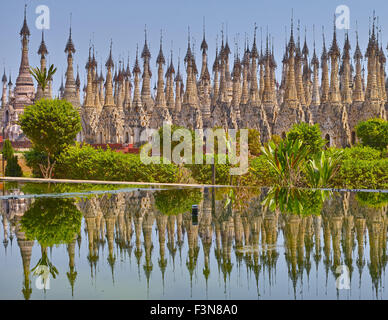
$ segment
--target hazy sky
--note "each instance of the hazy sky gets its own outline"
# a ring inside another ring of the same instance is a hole
[[[144,1],[113,0],[109,1],[73,0],[62,1],[54,0],[3,0],[0,23],[0,38],[2,43],[0,57],[8,75],[10,70],[14,84],[20,61],[20,41],[19,32],[22,25],[24,4],[27,3],[27,20],[31,32],[30,43],[30,63],[33,67],[39,64],[39,57],[37,53],[41,38],[41,31],[35,27],[35,21],[38,16],[34,11],[38,5],[47,5],[50,10],[50,29],[45,31],[45,38],[49,53],[48,60],[59,68],[54,80],[54,89],[59,88],[61,75],[66,69],[66,57],[64,51],[69,31],[70,13],[72,13],[73,40],[76,47],[75,66],[79,63],[82,87],[85,79],[85,68],[90,40],[94,43],[97,53],[97,61],[105,63],[108,54],[110,38],[113,38],[113,52],[115,63],[121,57],[126,61],[129,54],[132,69],[136,52],[136,43],[142,49],[144,42],[144,26],[147,25],[148,36],[152,57],[151,65],[153,73],[152,86],[156,81],[156,59],[159,49],[160,30],[163,29],[163,47],[166,60],[170,57],[171,44],[174,52],[174,64],[176,69],[179,47],[183,58],[187,47],[187,30],[189,25],[194,39],[197,64],[199,69],[201,55],[199,49],[202,38],[203,16],[206,22],[206,37],[209,48],[209,68],[213,64],[216,41],[216,36],[220,34],[223,23],[228,26],[229,44],[232,51],[231,59],[233,59],[234,39],[238,33],[241,53],[246,32],[252,45],[254,24],[262,27],[264,37],[267,28],[274,38],[275,56],[278,65],[277,74],[279,76],[285,40],[285,26],[289,34],[291,12],[294,8],[294,18],[301,21],[301,39],[304,40],[304,28],[307,27],[307,37],[311,56],[313,39],[312,27],[315,23],[317,50],[320,56],[322,43],[321,28],[325,25],[327,45],[331,44],[333,29],[333,16],[338,5],[347,5],[350,10],[350,27],[349,34],[352,41],[352,51],[355,46],[354,40],[357,19],[361,49],[364,54],[368,37],[369,18],[375,9],[380,21],[383,33],[383,48],[387,46],[388,24],[388,2],[380,0],[327,0],[323,1],[313,0],[273,0],[269,1],[259,0],[242,0],[238,1],[220,0],[152,0]],[[338,30],[339,46],[343,47],[344,30]],[[258,29],[258,41],[260,44],[260,29]]]

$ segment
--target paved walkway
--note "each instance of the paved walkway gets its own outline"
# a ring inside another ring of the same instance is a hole
[[[0,177],[0,181],[30,182],[51,183],[64,183],[95,184],[99,184],[122,185],[133,185],[140,186],[138,185],[151,186],[161,186],[184,187],[198,187],[196,188],[203,187],[234,187],[229,185],[217,185],[195,184],[191,184],[169,183],[162,183],[140,182],[116,181],[87,180],[58,179],[31,178],[21,177]]]

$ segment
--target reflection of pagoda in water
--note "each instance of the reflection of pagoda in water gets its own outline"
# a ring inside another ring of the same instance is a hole
[[[183,212],[176,215],[164,215],[155,208],[152,191],[135,191],[124,194],[109,194],[77,200],[77,206],[84,216],[88,243],[88,253],[79,259],[87,259],[90,264],[92,278],[96,274],[99,264],[106,264],[106,260],[100,258],[106,243],[108,248],[107,256],[108,264],[111,268],[113,282],[117,253],[124,264],[134,254],[139,272],[145,275],[149,291],[152,272],[160,272],[164,286],[165,281],[183,281],[170,274],[177,268],[175,260],[177,252],[186,264],[180,266],[189,274],[191,288],[202,282],[193,281],[198,274],[206,281],[206,293],[208,280],[219,275],[223,292],[227,292],[232,274],[246,272],[248,281],[256,286],[259,297],[263,286],[276,287],[275,275],[279,259],[285,259],[295,298],[303,294],[305,280],[307,279],[309,291],[311,270],[326,272],[326,294],[329,287],[327,283],[329,276],[336,280],[338,266],[344,265],[348,267],[351,281],[357,268],[360,288],[363,273],[368,272],[371,278],[375,296],[379,295],[383,287],[383,277],[387,262],[387,207],[374,208],[361,205],[352,193],[335,194],[325,202],[320,215],[299,215],[291,212],[283,213],[277,209],[273,211],[261,205],[265,193],[259,196],[252,195],[247,206],[237,206],[228,192],[216,194],[205,188],[202,200],[199,204],[198,223],[193,223],[191,212]],[[30,279],[30,264],[33,241],[28,240],[20,228],[20,220],[30,204],[26,199],[12,198],[2,202],[2,215],[3,241],[5,246],[13,234],[16,236],[22,259],[23,271],[23,294],[26,299],[30,298],[33,290]],[[77,275],[75,260],[76,245],[79,235],[75,235],[73,241],[66,245],[68,257],[67,277],[73,294]],[[154,241],[158,242],[159,251],[153,253]],[[152,254],[159,267],[155,271]],[[278,241],[278,235],[283,235],[284,243]],[[22,194],[15,189],[12,194]],[[369,255],[364,253],[368,245]],[[284,245],[284,256],[280,254]],[[217,262],[212,265],[212,258]],[[363,280],[370,278],[364,275]],[[157,236],[153,237],[155,229]]]

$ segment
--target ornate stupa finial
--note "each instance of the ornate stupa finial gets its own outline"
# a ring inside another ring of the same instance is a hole
[[[295,49],[294,34],[294,21],[293,14],[293,10],[292,8],[291,21],[291,25],[290,38],[288,48],[289,46],[290,55],[292,55]]]
[[[22,28],[20,32],[20,36],[25,37],[23,36],[28,37],[30,36],[30,32],[27,24],[26,16],[26,12],[27,4],[25,4],[24,11],[24,20]]]
[[[316,54],[316,50],[315,35],[315,25],[313,25],[313,56],[311,61],[312,65],[316,65],[318,68],[319,64],[319,61]]]
[[[156,63],[159,64],[165,64],[165,60],[162,49],[162,44],[163,40],[162,29],[160,31],[160,48],[159,53],[157,57]]]
[[[136,53],[135,64],[132,72],[134,73],[134,74],[142,72],[140,70],[138,58],[138,43],[136,46]]]
[[[151,58],[151,55],[148,47],[147,38],[147,28],[146,24],[144,29],[145,37],[145,41],[143,49],[141,56],[141,58]]]
[[[190,35],[190,26],[188,26],[188,45],[186,55],[184,59],[184,62],[187,63],[192,60],[191,44]]]
[[[42,29],[42,36],[41,43],[39,49],[37,53],[42,56],[44,57],[45,56],[49,53],[48,52],[44,39],[44,32]]]
[[[251,53],[251,57],[254,58],[258,58],[258,53],[256,43],[256,35],[257,25],[258,24],[254,23],[254,37]]]
[[[114,66],[114,63],[112,57],[112,49],[113,41],[111,38],[110,47],[110,51],[108,59],[105,65],[108,69],[111,68],[115,67]]]
[[[205,17],[203,17],[203,39],[201,45],[201,47],[200,47],[203,53],[206,53],[207,49],[208,51],[208,46],[206,41],[205,38]]]
[[[5,85],[7,81],[7,79],[5,71],[5,66],[4,68],[4,72],[2,77],[2,81]]]
[[[300,19],[298,19],[297,32],[298,37],[297,40],[297,48],[300,49]]]
[[[307,44],[307,28],[305,25],[305,31],[304,44],[302,52],[302,54],[306,57],[308,56],[309,52]]]
[[[339,46],[338,48],[336,33],[336,17],[334,13],[333,26],[333,38],[331,47],[329,51],[329,55],[337,57],[340,55]]]
[[[363,56],[362,55],[361,51],[359,47],[359,43],[358,28],[358,24],[356,20],[356,47],[354,55],[354,59],[356,60],[358,59],[362,59]]]
[[[180,49],[179,47],[178,60],[178,66],[176,75],[175,80],[177,82],[182,81],[182,80],[180,72]]]
[[[65,53],[72,54],[74,54],[76,52],[72,39],[72,25],[71,27],[72,19],[72,15],[70,12],[70,21],[69,36],[65,49]]]

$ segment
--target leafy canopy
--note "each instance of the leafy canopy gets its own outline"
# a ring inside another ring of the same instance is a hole
[[[321,136],[322,134],[320,129],[319,124],[310,125],[306,123],[302,122],[303,123],[295,124],[287,134],[287,138],[292,141],[299,140],[305,145],[309,147],[311,156],[315,154],[321,150],[326,143],[326,142]]]
[[[360,121],[356,127],[356,134],[360,139],[362,145],[371,147],[380,150],[386,150],[388,143],[388,121],[378,118],[370,119],[366,121],[361,122]]]
[[[75,205],[73,199],[49,198],[38,198],[25,213],[22,218],[21,223],[23,232],[25,232],[28,239],[36,239],[42,247],[49,247],[58,244],[67,244],[74,240],[75,235],[80,232],[82,215]]]
[[[38,151],[44,152],[48,154],[48,156],[56,156],[62,151],[65,146],[72,143],[76,137],[77,133],[81,131],[81,120],[78,112],[72,105],[72,104],[64,100],[55,99],[55,100],[42,99],[32,105],[26,107],[24,112],[19,121],[23,131],[33,144],[34,148]]]

